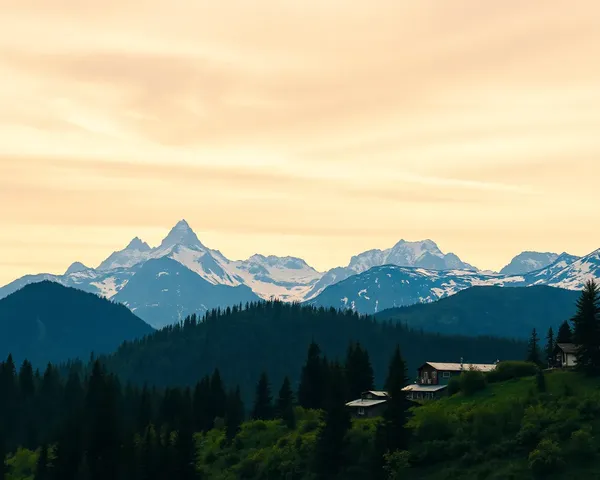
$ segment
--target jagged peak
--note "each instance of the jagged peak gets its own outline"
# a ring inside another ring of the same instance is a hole
[[[147,251],[151,250],[150,246],[145,242],[140,239],[139,237],[136,237],[127,245],[126,250],[136,250],[144,252]]]
[[[166,248],[178,245],[187,246],[187,247],[204,249],[205,248],[186,220],[182,219],[173,227],[167,236],[162,241],[160,248]]]
[[[66,271],[65,274],[66,275],[77,273],[88,270],[90,269],[82,263],[77,261],[72,264],[69,267]]]

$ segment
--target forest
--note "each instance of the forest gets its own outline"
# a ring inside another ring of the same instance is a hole
[[[305,347],[297,377],[297,388],[287,375],[277,383],[264,370],[254,378],[250,402],[245,402],[238,384],[225,382],[218,368],[189,386],[140,385],[118,377],[103,358],[57,366],[48,365],[43,374],[25,360],[18,369],[10,355],[0,366],[0,439],[0,479],[194,479],[342,479],[365,478],[398,479],[410,474],[423,479],[480,478],[588,478],[599,472],[600,426],[600,294],[597,286],[589,282],[578,301],[576,313],[568,325],[570,339],[578,344],[576,371],[546,369],[535,331],[525,352],[511,361],[501,361],[494,372],[466,371],[451,384],[451,397],[416,405],[406,399],[401,389],[411,381],[401,344],[392,349],[383,372],[376,373],[370,350],[361,342],[349,341],[342,356],[331,356],[313,339]],[[353,420],[344,403],[376,385],[377,375],[383,376],[382,387],[391,395],[382,418]],[[197,329],[202,323],[189,318],[178,330]],[[278,307],[258,304],[245,310]],[[139,343],[147,345],[152,335]]]

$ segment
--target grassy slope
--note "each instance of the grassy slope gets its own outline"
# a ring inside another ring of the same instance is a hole
[[[546,375],[548,393],[541,395],[537,392],[536,381],[533,377],[490,385],[483,391],[469,398],[459,395],[436,402],[431,402],[415,410],[411,425],[416,435],[411,451],[411,466],[408,472],[398,472],[398,479],[407,475],[426,480],[466,479],[510,479],[555,478],[586,479],[600,472],[600,465],[593,452],[600,451],[600,435],[592,440],[592,453],[587,454],[588,461],[577,456],[578,448],[571,434],[589,426],[593,436],[600,431],[600,382],[583,378],[573,373],[558,372]],[[310,479],[309,467],[320,419],[316,413],[300,411],[298,429],[290,431],[278,422],[247,422],[233,446],[225,446],[223,432],[214,431],[205,436],[199,436],[199,467],[210,478],[227,480],[241,478],[264,479],[273,478]],[[355,420],[348,436],[347,469],[338,478],[368,478],[369,461],[377,420]],[[530,468],[528,457],[542,438],[555,438],[561,446],[562,469],[550,467],[551,473],[536,477]]]

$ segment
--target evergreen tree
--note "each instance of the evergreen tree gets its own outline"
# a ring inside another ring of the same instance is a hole
[[[146,384],[144,384],[141,395],[140,400],[138,413],[137,426],[137,431],[142,432],[152,423],[153,417],[153,410],[152,399],[150,393]]]
[[[556,339],[556,343],[572,343],[573,339],[572,338],[573,333],[568,321],[564,321],[559,328],[559,330]]]
[[[408,410],[410,407],[410,403],[402,389],[408,384],[408,379],[406,365],[401,353],[399,345],[397,346],[389,366],[385,387],[389,397],[386,410],[384,412],[382,421],[377,427],[375,439],[376,455],[376,471],[381,474],[384,461],[384,455],[408,448],[409,438],[409,431],[405,428],[408,417]]]
[[[542,365],[539,344],[539,338],[536,329],[534,328],[531,335],[528,345],[527,360],[529,362],[535,363],[537,365]]]
[[[194,422],[196,431],[201,432],[206,432],[212,428],[214,417],[211,413],[211,396],[210,377],[206,376],[201,381],[197,383],[194,392],[192,401],[193,405]]]
[[[21,396],[25,401],[33,397],[35,393],[35,389],[33,369],[32,364],[28,360],[24,360],[20,369],[19,374],[19,388]]]
[[[37,480],[48,480],[51,478],[49,468],[48,448],[45,443],[40,449],[38,460],[36,465],[36,469],[34,479]]]
[[[324,394],[325,388],[325,375],[323,363],[320,354],[320,347],[313,341],[309,346],[306,363],[302,369],[301,377],[298,394],[299,403],[303,408],[310,409],[319,409],[323,407]]]
[[[244,419],[244,408],[239,387],[237,387],[235,391],[231,392],[228,396],[227,401],[227,412],[225,417],[226,423],[226,438],[230,443],[238,433],[241,425]]]
[[[546,339],[546,346],[544,351],[546,359],[545,359],[548,364],[549,368],[553,367],[555,362],[554,356],[554,352],[556,344],[554,336],[554,330],[550,327],[547,334]]]
[[[572,321],[574,326],[573,341],[578,347],[576,355],[577,363],[575,368],[590,375],[600,375],[600,289],[594,281],[590,280],[586,284],[578,301],[576,313]]]
[[[315,450],[315,468],[318,475],[322,478],[331,478],[338,473],[343,464],[343,455],[346,434],[352,425],[349,413],[345,405],[346,393],[346,383],[342,367],[335,362],[329,369],[329,385],[327,398],[325,404],[324,425],[319,433]]]
[[[211,428],[215,418],[224,418],[226,413],[227,400],[227,396],[223,382],[219,371],[217,368],[211,377],[210,386],[210,400],[209,409],[211,421]]]
[[[374,390],[374,375],[368,352],[361,347],[360,343],[353,343],[348,348],[345,366],[346,377],[348,386],[348,394],[346,398],[348,401],[360,398],[362,393],[370,390]]]
[[[259,380],[256,390],[255,402],[251,417],[256,420],[270,420],[273,416],[273,408],[269,382],[266,372],[263,372]]]
[[[276,408],[276,413],[277,417],[283,420],[289,429],[296,429],[296,418],[294,410],[294,397],[289,378],[286,376],[279,392]]]

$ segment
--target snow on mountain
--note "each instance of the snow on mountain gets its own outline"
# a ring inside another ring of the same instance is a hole
[[[543,253],[539,252],[525,251],[513,258],[510,263],[503,268],[499,273],[510,275],[524,274],[545,268],[556,262],[559,257],[576,260],[578,258],[565,253],[561,255],[554,253],[547,252]]]
[[[149,245],[136,237],[130,242],[126,248],[120,251],[117,251],[112,254],[98,266],[96,270],[101,271],[108,271],[120,268],[130,268],[137,264],[147,260],[151,249]]]
[[[484,274],[470,270],[433,270],[421,268],[386,265],[379,267],[375,267],[330,286],[319,295],[306,303],[316,306],[331,306],[344,309],[349,308],[358,312],[371,314],[390,308],[430,302],[452,295],[469,287],[489,285],[504,286],[523,286],[526,279],[522,276],[506,276],[498,274]]]
[[[403,267],[419,267],[432,270],[455,270],[478,271],[475,267],[462,261],[459,257],[452,253],[445,254],[441,251],[436,243],[430,240],[411,242],[401,240],[390,249],[382,250],[376,249],[367,251],[352,257],[348,266],[335,268],[326,273],[307,294],[305,298],[310,299],[316,297],[327,287],[355,275],[367,271],[372,268],[387,265],[393,265]]]
[[[66,275],[83,272],[90,269],[86,266],[80,262],[74,262],[66,271],[64,275]]]
[[[542,284],[572,290],[581,290],[586,282],[590,280],[594,280],[598,281],[600,278],[600,249],[580,258],[565,254],[558,258],[556,262],[545,269],[532,273],[528,279],[531,284]]]

